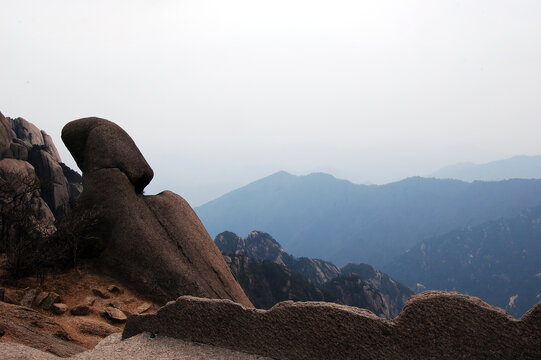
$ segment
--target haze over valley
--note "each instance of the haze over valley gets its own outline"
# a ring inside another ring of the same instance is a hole
[[[324,360],[333,359],[431,359],[440,358],[541,359],[541,19],[541,0],[372,0],[278,0],[270,2],[243,0],[116,0],[72,1],[0,0],[0,275],[0,358],[16,358],[27,353],[38,358],[209,358]]]

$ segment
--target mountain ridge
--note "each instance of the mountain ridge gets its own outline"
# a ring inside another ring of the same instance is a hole
[[[480,164],[466,162],[447,166],[442,168],[428,176],[439,178],[451,178],[469,182],[477,180],[484,181],[497,181],[509,179],[520,178],[524,179],[541,178],[541,155],[527,156],[529,155],[518,155],[512,157]]]
[[[380,267],[423,239],[444,233],[463,226],[474,225],[503,216],[509,216],[523,209],[541,205],[541,179],[515,179],[496,182],[486,182],[476,181],[471,183],[455,180],[415,177],[384,185],[359,185],[329,176],[314,175],[300,176],[279,172],[238,189],[195,209],[211,236],[215,236],[225,228],[237,233],[247,233],[253,229],[262,229],[281,239],[282,246],[289,254],[318,258],[325,258],[339,265],[363,262]]]
[[[272,236],[264,232],[252,231],[244,239],[231,232],[226,231],[216,236],[215,241],[235,276],[252,302],[258,307],[267,309],[279,302],[287,300],[302,301],[324,301],[366,308],[380,316],[391,318],[397,315],[415,292],[367,264],[351,264],[339,270],[334,264],[321,259],[297,258],[287,253]]]
[[[541,206],[522,211],[516,216],[497,219],[476,226],[457,229],[443,235],[423,240],[382,269],[400,281],[412,287],[418,284],[424,289],[452,290],[480,297],[487,302],[505,309],[514,316],[520,316],[541,299],[541,265],[538,260],[541,255]]]

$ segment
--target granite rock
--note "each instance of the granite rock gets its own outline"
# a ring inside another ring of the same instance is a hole
[[[98,254],[98,263],[113,276],[156,301],[162,304],[181,295],[188,294],[205,297],[231,299],[247,306],[251,304],[225,263],[221,254],[190,205],[178,195],[168,191],[152,196],[142,196],[142,191],[152,178],[153,172],[129,135],[111,121],[95,118],[87,118],[67,123],[62,132],[62,138],[83,172],[84,189],[74,213],[86,209],[96,209],[99,224],[96,229],[99,239],[80,245],[89,253]]]

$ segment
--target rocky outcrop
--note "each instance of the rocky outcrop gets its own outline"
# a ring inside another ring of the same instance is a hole
[[[157,314],[133,316],[129,318],[123,333],[124,339],[145,331],[160,335],[224,347],[282,359],[455,359],[459,358],[494,359],[538,359],[541,355],[541,302],[517,321],[502,310],[491,306],[476,298],[455,293],[441,292],[428,292],[412,297],[399,316],[393,320],[382,319],[365,310],[341,305],[316,302],[299,303],[287,302],[278,304],[269,311],[249,309],[230,301],[182,297],[158,310]]]
[[[13,134],[9,122],[1,112],[0,115],[0,156],[5,158],[6,154],[10,155],[11,153],[10,147],[12,143]]]
[[[235,277],[249,298],[256,308],[263,309],[269,309],[277,303],[283,301],[289,300],[298,301],[307,301],[309,300],[322,301],[326,300],[322,291],[298,274],[292,272],[284,265],[268,261],[257,261],[242,255],[226,255],[224,258]]]
[[[133,287],[158,302],[162,303],[186,294],[204,297],[229,299],[248,306],[252,305],[229,270],[217,248],[189,204],[177,194],[167,191],[154,196],[142,196],[143,190],[153,177],[152,170],[129,135],[117,125],[107,120],[96,118],[87,118],[70,122],[63,129],[62,138],[83,173],[84,188],[75,215],[82,210],[95,208],[99,225],[96,230],[99,239],[81,245],[89,253],[98,254],[97,263],[120,281]]]
[[[383,318],[391,318],[395,316],[385,300],[380,290],[362,279],[361,277],[355,274],[350,274],[346,275],[340,275],[319,286],[325,295],[325,301],[366,309]]]
[[[318,259],[311,259],[303,257],[297,258],[287,253],[275,239],[267,233],[259,231],[251,231],[245,239],[238,236],[234,232],[225,231],[216,236],[214,241],[222,253],[228,255],[234,254],[239,255],[244,255],[257,261],[269,261],[287,266],[292,271],[301,275],[309,281],[315,284],[321,284],[339,275],[340,271],[334,264]]]
[[[323,284],[340,275],[340,269],[330,262],[319,259],[312,259],[304,257],[296,258],[293,261],[288,261],[286,265],[294,272],[299,273],[309,281],[315,284]]]
[[[355,277],[355,274],[371,286],[379,291],[385,304],[389,310],[391,317],[397,316],[405,305],[410,297],[415,294],[413,290],[398,282],[387,275],[367,264],[349,264],[340,269],[343,276]],[[350,305],[354,304],[346,303]]]
[[[70,200],[68,181],[64,175],[63,170],[59,162],[49,152],[38,147],[32,147],[29,152],[28,157],[28,162],[34,166],[36,174],[42,183],[42,196],[57,219],[62,219],[69,208]]]
[[[86,350],[86,349],[70,341],[67,333],[58,323],[27,307],[9,304],[0,302],[0,327],[4,329],[5,334],[1,339],[26,345],[64,357],[70,356]]]
[[[72,206],[82,190],[80,181],[67,179],[66,172],[74,172],[61,162],[60,156],[51,136],[44,131],[40,130],[33,124],[22,118],[6,118],[0,112],[0,159],[14,159],[32,165],[32,171],[39,180],[41,189],[40,197],[44,200],[54,216],[56,225],[60,222],[68,210]],[[4,166],[2,170],[12,172],[17,168],[9,169]]]
[[[271,235],[258,231],[252,231],[246,238],[242,238],[231,232],[227,231],[221,233],[215,238],[215,242],[223,254],[234,275],[256,307],[268,309],[280,301],[288,300],[301,301],[326,301],[365,308],[382,317],[391,318],[398,315],[409,298],[415,292],[366,264],[350,264],[340,270],[332,263],[319,259],[297,258],[287,253]]]
[[[40,195],[39,190],[39,180],[32,165],[25,161],[15,159],[5,158],[0,160],[0,186],[2,213],[2,221],[6,222],[7,237],[17,237],[16,231],[20,231],[10,227],[7,224],[11,222],[16,222],[15,227],[22,227],[24,222],[33,231],[49,234],[53,233],[56,229],[54,225],[55,217],[46,203]]]
[[[12,128],[16,136],[20,141],[26,143],[27,147],[31,147],[35,145],[40,146],[45,145],[41,131],[34,125],[26,120],[22,118],[11,119]]]

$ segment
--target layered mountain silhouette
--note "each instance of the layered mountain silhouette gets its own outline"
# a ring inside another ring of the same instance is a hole
[[[486,181],[497,181],[516,178],[531,179],[541,179],[541,156],[532,156],[520,155],[514,157],[482,164],[466,163],[461,163],[445,167],[431,174],[431,177],[447,179],[456,179],[469,182],[477,180]]]
[[[128,134],[114,123],[98,118],[79,119],[64,126],[62,138],[83,172],[82,177],[61,164],[50,137],[23,119],[5,119],[0,113],[0,151],[2,188],[2,228],[8,247],[17,250],[19,260],[29,263],[51,255],[50,261],[60,258],[49,250],[69,250],[75,268],[51,267],[49,276],[10,277],[5,266],[6,255],[1,254],[0,320],[0,358],[27,356],[48,359],[52,353],[65,357],[85,350],[81,347],[122,329],[126,320],[122,339],[146,332],[123,343],[115,333],[82,358],[106,358],[105,353],[124,358],[138,356],[166,358],[191,357],[186,350],[171,352],[161,347],[164,341],[178,349],[204,342],[214,358],[229,358],[223,348],[276,358],[298,359],[407,358],[417,359],[452,358],[540,359],[541,303],[534,306],[519,320],[477,298],[453,292],[431,291],[412,296],[396,318],[391,312],[405,289],[390,277],[365,264],[349,264],[341,269],[324,260],[291,257],[269,234],[252,231],[246,239],[227,232],[221,241],[229,253],[229,265],[187,202],[169,191],[148,197],[142,193],[154,173]],[[364,206],[378,210],[367,224],[377,224],[380,215],[397,206],[403,217],[391,218],[406,230],[408,221],[417,220],[403,204],[417,201],[425,207],[424,217],[431,220],[437,205],[453,199],[440,194],[433,183],[416,178],[388,187],[360,187],[323,175],[314,175],[289,188],[279,184],[269,193],[288,214],[291,229],[305,229],[307,224],[300,222],[309,210],[317,210],[322,227],[332,211],[357,209],[359,197],[365,200]],[[477,255],[489,255],[489,267],[504,266],[497,276],[518,279],[508,262],[520,262],[528,274],[537,271],[539,208],[514,218],[471,227],[445,241],[476,251],[466,253],[473,264]],[[497,184],[492,190],[465,191],[461,182],[450,182],[459,188],[452,195],[473,196],[482,210],[495,209],[494,214],[524,204],[523,192],[528,193],[532,202],[537,201],[537,182]],[[313,296],[311,289],[328,300],[356,306],[320,302],[280,302],[268,310],[255,309],[230,271],[236,266],[251,284],[267,283],[271,290],[282,285],[282,293],[302,283],[298,296]],[[362,221],[349,228],[346,212],[338,212],[333,224],[344,227],[340,233],[359,227]],[[497,243],[496,252],[475,245],[479,234],[486,234],[484,244]],[[22,233],[21,222],[41,231],[33,236]],[[91,236],[78,237],[80,225],[91,226]],[[510,309],[526,296],[522,293],[510,297]],[[467,218],[481,219],[478,213],[460,208]],[[451,209],[436,214],[449,221]],[[262,214],[266,204],[253,196]],[[292,176],[281,173],[282,181],[287,184]],[[374,188],[388,197],[370,195]],[[411,185],[419,182],[428,194]],[[336,226],[326,230],[327,235],[341,228]],[[408,185],[406,195],[396,189]],[[157,304],[166,304],[152,314]],[[171,338],[185,339],[184,345]],[[287,208],[296,202],[304,206]],[[20,185],[26,186],[20,197]]]
[[[281,301],[289,300],[300,301],[326,301],[369,309],[377,315],[388,318],[393,318],[399,313],[413,292],[412,290],[366,264],[350,264],[339,270],[334,264],[320,259],[297,258],[287,253],[273,237],[266,233],[258,231],[251,231],[246,238],[242,238],[231,232],[226,231],[216,237],[215,242],[224,255],[226,261],[245,292],[256,307],[268,309]]]
[[[410,286],[425,289],[453,290],[479,297],[491,304],[504,308],[511,314],[518,317],[525,313],[529,308],[541,300],[541,206],[523,211],[516,217],[503,218],[452,232],[423,241],[384,268],[392,276]]]
[[[529,179],[517,179],[495,182],[472,182],[416,177],[385,185],[358,185],[320,173],[303,176],[295,176],[285,172],[278,172],[227,194],[195,209],[212,237],[225,229],[238,233],[247,233],[253,229],[264,229],[279,238],[284,248],[291,254],[317,258],[324,258],[338,265],[363,262],[379,267],[387,263],[422,240],[433,236],[442,235],[457,228],[476,225],[502,217],[511,216],[526,208],[534,207],[541,204],[541,180]]]

